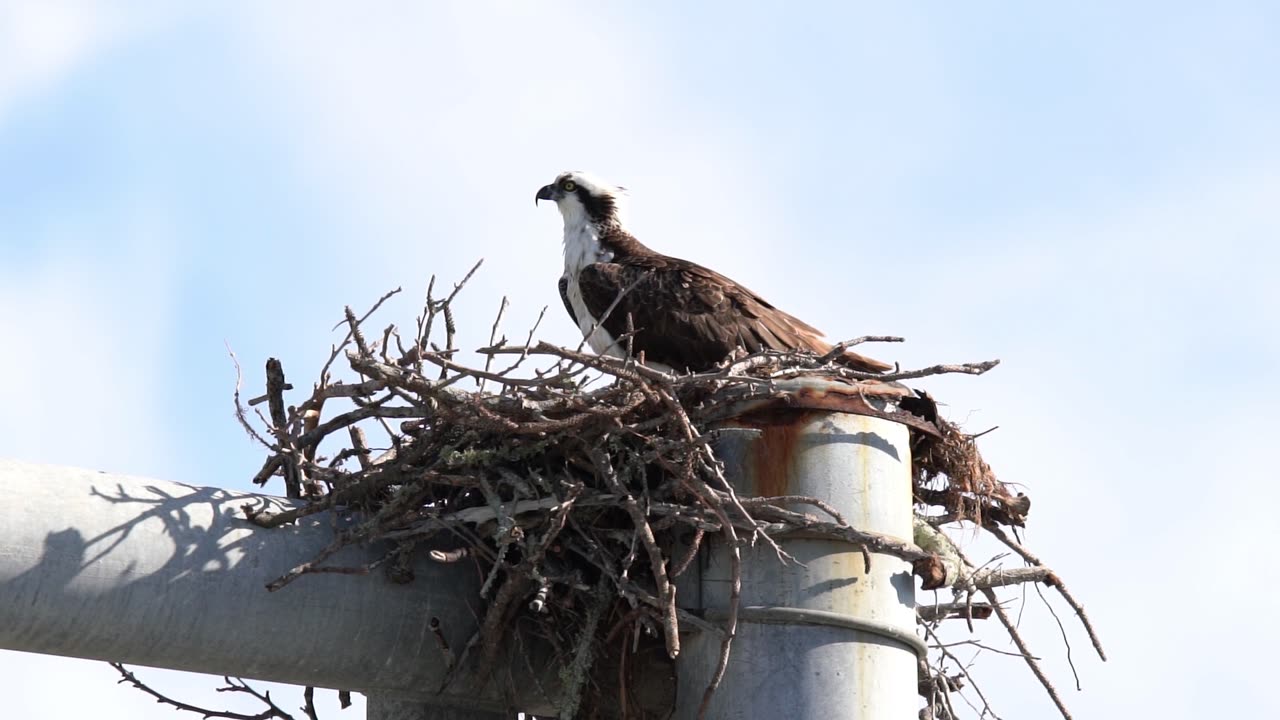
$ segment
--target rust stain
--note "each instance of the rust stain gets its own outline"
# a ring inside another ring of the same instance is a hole
[[[809,410],[826,410],[881,418],[909,426],[932,436],[939,437],[940,433],[933,422],[902,409],[892,410],[882,410],[873,406],[868,400],[875,398],[904,402],[912,397],[906,388],[878,383],[850,383],[833,380],[818,386],[808,386],[790,389],[786,393],[763,401],[751,403],[752,407],[743,414],[759,421],[763,416],[778,415],[793,417],[795,412]]]
[[[798,438],[795,432],[795,426],[781,425],[772,425],[762,428],[762,433],[755,443],[753,448],[756,491],[761,496],[776,496],[789,494],[787,490],[788,481]]]
[[[791,494],[788,481],[793,475],[792,470],[801,437],[801,431],[811,413],[791,411],[783,413],[755,414],[750,418],[740,418],[736,424],[759,430],[760,434],[752,444],[753,491],[755,495],[767,497]]]

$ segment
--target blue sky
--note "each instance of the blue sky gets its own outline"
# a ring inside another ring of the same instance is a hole
[[[358,10],[311,4],[189,3],[158,11],[154,4],[0,0],[0,327],[10,350],[0,355],[0,455],[243,489],[262,458],[231,419],[229,343],[256,383],[265,357],[279,356],[293,381],[309,381],[323,362],[343,304],[366,305],[392,286],[406,291],[386,316],[407,325],[431,273],[451,281],[484,256],[460,317],[463,345],[480,346],[503,294],[514,302],[505,325],[515,337],[549,304],[543,339],[574,343],[574,330],[558,306],[559,216],[529,199],[561,169],[586,168],[631,188],[633,230],[655,248],[712,265],[836,337],[892,332],[910,340],[889,354],[906,365],[1000,357],[1005,363],[988,377],[938,380],[927,385],[975,430],[1000,424],[983,448],[1004,479],[1025,484],[1037,503],[1028,540],[1063,573],[1092,613],[1114,658],[1104,665],[1087,657],[1085,639],[1070,629],[1085,691],[1065,693],[1080,718],[1144,712],[1174,719],[1241,713],[1264,705],[1263,650],[1280,639],[1275,613],[1255,619],[1244,610],[1279,591],[1274,575],[1257,576],[1280,532],[1263,499],[1276,481],[1265,434],[1278,393],[1280,128],[1280,12],[1270,3],[1079,3],[1055,9],[1036,4],[812,3],[803,11],[770,3],[645,3],[508,2],[394,3]],[[113,707],[100,717],[170,717],[95,664],[0,653],[0,671],[22,688],[17,716],[61,718]],[[1049,717],[1052,710],[1022,668],[985,657],[986,690],[1005,717]],[[1027,629],[1052,670],[1068,686],[1056,626],[1036,603],[1028,602]],[[214,686],[214,680],[164,673],[175,694]]]

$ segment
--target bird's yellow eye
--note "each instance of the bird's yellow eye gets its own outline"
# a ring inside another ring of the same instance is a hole
[[[573,192],[576,188],[576,183],[571,180],[564,180],[561,185],[562,190],[568,192]]]

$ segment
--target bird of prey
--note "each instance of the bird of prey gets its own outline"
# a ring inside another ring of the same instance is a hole
[[[558,286],[566,309],[595,353],[626,357],[628,331],[631,352],[643,356],[644,365],[665,371],[694,372],[710,369],[741,348],[749,352],[805,350],[824,355],[834,347],[818,330],[781,310],[736,281],[693,262],[661,254],[641,243],[624,226],[619,209],[623,188],[605,183],[583,172],[568,171],[537,191],[536,200],[554,200],[563,217],[565,269]],[[883,373],[893,366],[847,350],[835,359],[854,370]]]

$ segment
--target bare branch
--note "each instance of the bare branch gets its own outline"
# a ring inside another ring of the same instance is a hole
[[[270,698],[269,693],[258,693],[241,680],[229,678],[223,678],[228,683],[218,692],[236,692],[250,694],[265,704],[266,708],[262,711],[252,715],[222,710],[209,709],[175,700],[155,690],[140,680],[133,672],[128,670],[123,664],[113,662],[109,664],[123,677],[119,682],[128,684],[155,698],[157,702],[171,706],[177,710],[198,714],[205,718],[225,718],[231,720],[266,720],[277,718],[292,720],[292,716],[278,707]]]
[[[449,662],[448,683],[462,666],[477,664],[483,674],[526,626],[553,645],[569,688],[562,711],[598,706],[601,685],[591,665],[602,643],[631,642],[645,632],[660,637],[670,658],[680,653],[680,632],[695,629],[720,635],[719,655],[697,712],[704,718],[731,660],[742,595],[742,544],[771,546],[779,562],[794,562],[785,545],[793,538],[828,538],[861,548],[867,570],[878,553],[910,562],[931,588],[952,588],[954,601],[919,607],[919,622],[929,634],[947,618],[973,623],[996,614],[1056,702],[1061,703],[994,596],[994,589],[1028,583],[1050,584],[1076,611],[1102,654],[1087,620],[1056,574],[1001,530],[1025,523],[1030,501],[998,480],[976,450],[975,436],[938,417],[932,398],[899,382],[950,373],[981,375],[999,362],[944,364],[879,374],[858,372],[832,362],[842,351],[867,342],[902,342],[897,336],[863,336],[837,344],[827,353],[763,351],[737,354],[699,373],[673,374],[645,365],[634,317],[625,318],[628,331],[614,338],[625,358],[588,352],[534,340],[545,306],[521,346],[508,345],[501,326],[510,304],[503,297],[477,367],[460,354],[454,302],[479,263],[441,300],[430,282],[415,331],[403,345],[393,322],[367,338],[364,324],[393,291],[360,316],[345,308],[346,335],[334,346],[311,395],[293,409],[284,403],[284,372],[275,360],[267,366],[268,441],[253,429],[236,393],[237,420],[271,452],[254,481],[284,474],[290,496],[299,485],[308,504],[284,510],[244,507],[248,521],[269,529],[323,512],[359,511],[326,549],[267,584],[274,591],[313,573],[364,575],[383,565],[393,576],[408,549],[417,546],[433,562],[473,566],[481,586],[477,633],[459,648],[451,648],[436,620],[431,632]],[[830,406],[900,422],[911,431],[912,494],[922,514],[911,540],[866,531],[822,498],[797,495],[740,498],[716,455],[718,427],[745,412],[785,412],[809,391],[821,395]],[[971,638],[944,644],[935,638],[920,675],[928,717],[953,719],[965,702],[979,715],[995,716],[953,648],[1002,653]],[[731,579],[726,607],[716,608],[715,623],[678,608],[674,578],[687,570],[709,542],[728,554]],[[1006,569],[993,562],[975,568],[953,545],[942,526],[968,522],[985,526],[1033,566]],[[394,548],[372,564],[352,566],[329,564],[342,547],[385,540]],[[306,692],[303,713],[313,718],[313,692]],[[625,699],[627,674],[620,669],[619,691]],[[629,287],[614,299],[605,317],[619,306]],[[432,336],[439,316],[444,337]],[[340,354],[348,367],[334,370]]]

